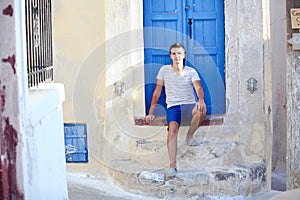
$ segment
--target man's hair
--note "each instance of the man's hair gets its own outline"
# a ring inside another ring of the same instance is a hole
[[[177,42],[175,43],[174,44],[170,46],[169,53],[171,53],[171,49],[176,48],[183,48],[185,52],[185,47],[181,44]]]

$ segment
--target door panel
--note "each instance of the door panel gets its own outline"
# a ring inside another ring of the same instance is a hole
[[[162,65],[171,63],[169,56],[169,49],[170,45],[176,42],[182,43],[186,48],[187,54],[186,65],[194,67],[200,75],[202,85],[204,89],[206,102],[208,110],[208,114],[223,114],[225,110],[224,63],[224,35],[223,0],[188,0],[184,1],[180,0],[144,0],[144,30],[145,52],[145,75],[146,113],[148,113],[153,92],[155,88],[156,76],[159,70]],[[166,106],[165,101],[165,94],[163,94],[158,103],[164,107]],[[188,24],[189,19],[191,19],[192,25]]]
[[[187,53],[189,64],[195,68],[199,73],[205,94],[205,100],[208,110],[208,114],[221,114],[225,113],[225,91],[224,68],[224,28],[223,5],[223,1],[219,0],[187,0],[187,5],[190,9],[186,10],[186,14],[187,18],[192,18],[193,23],[192,26],[192,39],[188,40],[187,45],[188,51]]]

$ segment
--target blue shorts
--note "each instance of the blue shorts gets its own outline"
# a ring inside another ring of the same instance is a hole
[[[190,122],[192,118],[192,111],[196,104],[195,103],[193,104],[185,104],[181,105],[173,106],[169,108],[167,108],[167,123],[170,124],[170,122],[174,121],[177,122],[180,127],[181,123],[186,124],[190,124]]]

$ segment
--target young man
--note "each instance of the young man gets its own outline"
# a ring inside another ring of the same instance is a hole
[[[167,140],[167,144],[170,163],[170,168],[166,170],[166,177],[169,178],[174,176],[177,172],[176,165],[177,139],[178,131],[181,123],[186,120],[190,125],[186,138],[186,145],[195,146],[199,145],[193,138],[194,133],[204,120],[206,115],[206,105],[204,101],[204,93],[200,81],[200,79],[195,69],[184,65],[184,61],[186,54],[184,46],[178,43],[174,43],[170,48],[170,57],[172,61],[172,65],[166,65],[162,66],[157,76],[156,88],[153,93],[149,114],[146,117],[146,122],[149,123],[155,118],[154,114],[154,110],[160,96],[164,84],[166,93],[167,113],[168,133]],[[193,86],[199,99],[196,103],[196,101],[193,90]]]

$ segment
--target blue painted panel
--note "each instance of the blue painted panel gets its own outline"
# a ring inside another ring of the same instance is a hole
[[[214,20],[204,20],[203,23],[203,35],[205,35],[205,37],[204,41],[203,46],[208,47],[216,47],[218,45],[216,41],[216,34],[217,36],[216,29],[216,21]]]
[[[214,47],[218,46],[216,39],[217,38],[216,25],[216,20],[202,19],[197,19],[195,20],[194,21],[193,32],[194,32],[193,36],[194,42],[194,46],[210,47]]]
[[[163,5],[164,1],[161,1],[157,3],[157,2],[152,0],[151,2],[150,0],[150,5],[152,8],[153,12],[157,12],[155,13],[159,12],[163,12],[164,10],[164,3]]]
[[[174,11],[177,7],[176,6],[176,1],[172,0],[158,0],[160,1],[155,0],[151,0],[151,5],[153,12],[170,12]]]
[[[194,2],[193,2],[195,6],[193,6],[195,12],[206,12],[215,11],[215,1],[213,0],[194,0]]]
[[[88,158],[87,137],[87,126],[86,124],[78,123],[64,123],[65,146],[66,162],[70,163],[73,162],[88,162]]]

